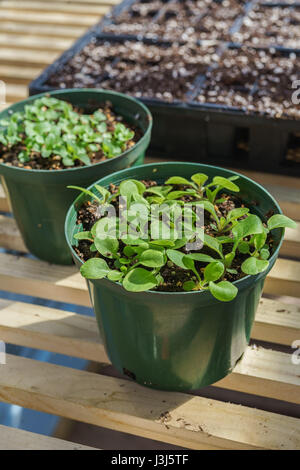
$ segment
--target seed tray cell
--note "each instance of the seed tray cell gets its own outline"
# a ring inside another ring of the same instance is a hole
[[[232,35],[232,41],[255,46],[280,46],[286,48],[300,49],[300,5],[296,7],[286,6],[267,6],[255,5],[244,18],[243,23],[240,29]]]
[[[125,0],[123,8],[119,14],[117,9],[110,17],[111,21],[101,25],[101,32],[108,33],[136,35],[139,34],[143,34],[149,29],[161,12],[171,0],[152,0],[145,2],[140,2],[142,1],[135,2],[131,0]]]
[[[300,64],[299,57],[294,53],[287,54],[276,50],[267,50],[244,47],[238,48],[230,48],[224,52],[217,66],[208,71],[206,80],[196,99],[201,103],[211,103],[224,106],[240,108],[247,113],[258,113],[270,117],[279,118],[300,119],[300,106],[292,103],[292,93],[296,90],[292,89],[292,84],[300,75]]]
[[[156,43],[150,40],[141,41],[136,39],[120,38],[104,36],[104,37],[95,38],[88,44],[66,64],[61,73],[51,76],[46,84],[50,87],[61,88],[73,87],[80,88],[98,87],[106,89],[111,89],[133,95],[139,98],[154,98],[159,100],[172,102],[176,100],[187,101],[189,92],[194,88],[194,81],[206,73],[208,67],[218,59],[215,46],[200,47],[196,44],[187,44],[183,45],[164,43]]]
[[[142,34],[147,37],[165,40],[188,41],[193,41],[210,39],[227,40],[230,38],[230,31],[238,17],[243,14],[244,8],[247,3],[243,0],[223,0],[219,1],[213,0],[190,0],[180,1],[172,0],[164,3],[160,9],[156,10],[144,10],[148,12],[148,16],[142,15],[137,15],[133,13],[134,5],[131,6],[109,24],[103,27],[103,31],[118,34]],[[149,11],[151,11],[151,16],[149,16]]]

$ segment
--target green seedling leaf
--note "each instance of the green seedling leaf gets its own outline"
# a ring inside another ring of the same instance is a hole
[[[92,235],[90,231],[86,231],[84,232],[80,232],[74,235],[74,238],[77,240],[86,240],[93,241],[93,239]]]
[[[193,183],[192,183],[188,180],[186,178],[174,176],[175,177],[170,177],[169,179],[165,181],[165,184],[180,185],[185,185],[192,186],[194,187]]]
[[[190,253],[185,256],[199,262],[208,263],[214,262],[215,260],[214,258],[208,255],[199,253]]]
[[[249,248],[249,243],[248,243],[244,241],[243,241],[239,243],[238,248],[239,252],[243,254],[245,254],[249,253],[250,247]]]
[[[180,267],[183,269],[189,269],[184,262],[184,258],[187,256],[185,254],[179,251],[171,249],[168,249],[166,252],[167,256],[175,265]]]
[[[106,238],[102,239],[96,237],[94,240],[94,243],[96,247],[100,254],[106,257],[111,258],[118,252],[119,247],[119,243],[117,239],[110,238]]]
[[[219,220],[218,215],[217,217],[216,211],[214,205],[210,202],[206,200],[202,201],[201,200],[201,205],[203,205],[204,209],[205,210],[211,214],[215,220],[216,221],[218,222]]]
[[[218,280],[223,274],[225,269],[223,263],[222,263],[218,261],[214,261],[207,265],[205,269],[204,270],[204,278],[207,282],[214,281]]]
[[[95,184],[94,186],[96,190],[100,193],[103,198],[104,201],[102,202],[106,202],[110,196],[110,192],[105,188],[99,185]]]
[[[123,286],[127,291],[136,292],[141,292],[149,290],[157,286],[158,282],[154,274],[147,270],[142,268],[135,268],[127,273],[123,281]]]
[[[276,228],[287,228],[296,229],[298,226],[298,224],[288,217],[284,215],[280,214],[276,214],[271,217],[270,218],[267,223],[269,231],[270,230],[272,230]]]
[[[218,239],[206,234],[204,236],[204,245],[208,246],[209,248],[218,253],[221,258],[223,258],[222,250],[222,246],[218,241]]]
[[[227,281],[222,281],[218,283],[214,283],[212,280],[209,284],[209,289],[212,294],[216,299],[224,302],[228,302],[232,300],[237,296],[238,290],[236,286],[235,286],[231,283]]]
[[[267,260],[270,256],[270,252],[268,248],[262,248],[259,255],[262,260]]]
[[[201,189],[205,182],[207,181],[208,177],[208,176],[202,173],[198,173],[193,175],[192,174],[191,180],[196,183],[197,186]]]
[[[232,232],[234,236],[235,240],[241,240],[244,238],[254,234],[262,233],[264,230],[261,220],[258,216],[251,214],[241,221],[238,224],[233,227]]]
[[[82,265],[80,269],[82,276],[88,279],[101,279],[105,277],[106,277],[110,270],[105,260],[104,260],[100,258],[91,258]]]
[[[107,277],[110,280],[116,282],[120,281],[123,277],[123,273],[119,271],[116,270],[112,270],[108,272]]]
[[[242,208],[237,208],[230,211],[227,215],[227,221],[230,222],[231,222],[240,218],[249,213],[249,209],[248,208],[244,208],[240,207]]]
[[[261,249],[265,244],[267,237],[267,230],[263,229],[265,230],[261,233],[254,235],[251,241],[252,241],[254,245],[257,250]]]
[[[185,281],[183,284],[183,290],[186,291],[190,291],[194,290],[197,286],[195,282],[193,281]]]
[[[143,265],[147,267],[150,267],[155,268],[163,266],[165,263],[165,261],[163,253],[159,251],[151,249],[148,249],[143,252],[139,258],[139,262]]]
[[[269,264],[270,263],[266,260],[262,260],[255,257],[249,257],[242,263],[241,268],[244,273],[250,275],[255,275],[266,270]]]
[[[213,178],[212,184],[215,186],[221,186],[221,187],[233,192],[239,192],[239,187],[229,179],[223,177],[217,176]]]
[[[95,200],[101,205],[102,205],[103,201],[91,191],[85,188],[79,187],[80,186],[75,186],[69,185],[71,186],[67,186],[67,189],[74,189],[79,191],[90,196],[91,198]]]
[[[133,194],[139,194],[139,188],[135,182],[131,180],[125,180],[123,181],[122,181],[119,188],[121,196],[126,197],[127,197],[128,200],[130,200]]]

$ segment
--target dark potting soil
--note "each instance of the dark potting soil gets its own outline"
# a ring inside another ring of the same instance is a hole
[[[104,40],[90,43],[64,67],[60,74],[52,77],[47,84],[53,86],[61,88],[72,87],[100,87],[106,89],[111,89],[139,97],[155,98],[166,101],[181,100],[186,100],[186,93],[192,89],[195,78],[200,74],[204,74],[209,66],[217,60],[214,46],[204,47],[199,48],[196,44],[190,44],[180,45],[175,43],[168,47],[154,44],[146,44],[140,41],[125,41],[124,43]]]
[[[4,163],[9,166],[14,166],[25,169],[44,170],[60,170],[70,168],[86,166],[83,162],[78,159],[76,159],[72,167],[65,166],[62,161],[62,157],[58,155],[52,155],[48,158],[43,158],[39,152],[31,151],[31,160],[25,163],[21,163],[18,157],[19,153],[26,149],[24,142],[26,137],[23,133],[22,138],[22,142],[9,148],[0,143],[0,163]],[[103,112],[107,118],[106,123],[108,132],[113,132],[117,123],[121,123],[131,130],[134,130],[135,134],[133,139],[126,142],[126,150],[134,146],[137,141],[142,137],[142,133],[140,129],[125,122],[122,116],[117,115],[113,110],[112,104],[107,101],[102,108],[98,108],[98,110]],[[101,148],[96,152],[91,152],[89,153],[91,164],[95,164],[108,159],[101,149]],[[82,111],[74,108],[75,111],[82,114]]]
[[[250,44],[254,46],[267,47],[277,45],[293,49],[300,48],[300,8],[294,7],[264,7],[257,4],[248,14],[245,18],[239,32],[232,35],[235,42],[241,42],[245,44]]]
[[[226,50],[220,59],[217,67],[208,72],[206,81],[197,99],[201,103],[211,103],[242,108],[249,113],[258,113],[277,118],[300,118],[300,105],[292,103],[292,95],[296,90],[292,88],[292,84],[300,75],[300,64],[297,56],[293,52],[286,56],[276,50],[259,50],[243,46],[242,48],[235,48]]]
[[[178,292],[183,291],[183,283],[190,280],[196,280],[193,272],[179,267],[170,261],[160,269],[160,273],[164,280],[163,284],[154,289],[160,291]],[[98,214],[98,203],[88,201],[82,205],[77,214],[77,224],[82,226],[82,231],[90,231],[96,221],[101,218]],[[235,196],[221,193],[220,198],[226,201],[215,204],[215,209],[219,217],[226,217],[229,211],[235,208],[244,206],[241,200]],[[240,267],[243,262],[248,256],[247,254],[238,253],[235,258],[231,267],[237,271],[237,274],[227,272],[224,279],[233,282],[245,276]],[[98,255],[94,252],[89,251],[92,242],[85,240],[80,240],[77,246],[72,246],[79,257],[84,262],[93,257]],[[213,220],[212,216],[205,210],[204,219],[204,232],[213,237],[213,231],[211,227]],[[197,252],[215,257],[215,252],[206,246]],[[156,181],[147,180],[142,182],[148,187],[152,187],[157,185]],[[196,268],[199,272],[205,268],[206,264],[199,262],[195,262]],[[115,269],[113,259],[104,258],[111,269]],[[224,245],[224,254],[231,251],[232,245],[229,243]],[[110,192],[113,194],[118,191],[118,187],[114,185],[110,185]],[[272,252],[273,241],[269,235],[267,242]],[[181,185],[176,185],[176,189],[181,190],[187,189],[187,186]],[[179,250],[187,254],[191,253],[184,247]],[[126,246],[120,241],[120,252]],[[117,201],[116,208],[118,214],[119,205]],[[185,201],[184,197],[180,199]]]
[[[242,12],[245,1],[241,0],[225,0],[221,1],[205,0],[186,0],[184,1],[168,2],[155,1],[144,4],[140,3],[135,4],[126,11],[121,14],[113,23],[104,27],[104,32],[111,32],[117,34],[142,34],[146,37],[158,38],[160,39],[185,41],[190,40],[195,41],[201,39],[211,39],[226,40],[233,23]]]

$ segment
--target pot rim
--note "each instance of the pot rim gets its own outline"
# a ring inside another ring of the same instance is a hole
[[[263,186],[246,176],[233,170],[229,170],[218,166],[199,163],[173,161],[167,162],[151,163],[137,166],[132,169],[133,171],[142,168],[154,168],[171,164],[190,166],[200,165],[203,167],[218,169],[228,172],[231,176],[236,175],[243,178],[252,184],[260,188],[265,193],[266,197],[270,199],[278,210],[277,214],[282,214],[282,211],[279,205],[275,199]],[[206,295],[213,296],[208,290],[174,292],[149,290],[137,293],[126,291],[125,290],[120,282],[112,281],[105,278],[103,279],[96,279],[86,280],[94,283],[99,281],[101,282],[108,283],[108,285],[118,287],[124,290],[128,294],[136,295],[138,294],[147,295],[152,294],[161,295]],[[283,241],[284,235],[284,229],[279,229],[281,232],[281,238],[273,254],[269,259],[269,267],[264,271],[256,275],[247,275],[233,282],[235,286],[241,289],[247,287],[248,284],[256,281],[266,276],[272,267],[277,257]],[[72,210],[77,202],[83,195],[79,195],[72,204],[67,213],[65,223],[65,236],[73,257],[83,266],[84,263],[75,252],[68,236],[68,225]],[[111,175],[101,178],[87,188],[90,190],[103,179]],[[116,178],[124,172],[131,169],[125,169],[112,174]]]
[[[0,168],[4,167],[6,171],[17,171],[20,173],[47,174],[47,175],[51,174],[58,175],[70,173],[88,168],[97,168],[101,165],[103,165],[112,160],[117,160],[127,156],[131,152],[136,149],[138,145],[142,146],[144,142],[146,142],[150,135],[153,124],[153,118],[151,113],[147,106],[137,99],[128,95],[110,90],[82,88],[69,88],[67,89],[50,91],[30,96],[26,99],[13,104],[0,112],[0,120],[2,114],[10,111],[14,112],[14,108],[17,106],[23,105],[23,109],[28,104],[46,95],[55,96],[68,93],[77,94],[77,93],[88,92],[96,95],[102,95],[103,93],[127,99],[128,101],[136,104],[145,112],[148,119],[148,125],[146,130],[143,135],[134,146],[117,156],[91,165],[87,165],[80,167],[74,167],[52,171],[43,169],[27,169],[9,165],[0,162]]]

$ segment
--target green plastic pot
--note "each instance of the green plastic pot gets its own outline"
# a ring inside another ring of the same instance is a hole
[[[128,292],[119,284],[105,279],[88,281],[89,291],[103,342],[109,358],[118,371],[128,375],[141,384],[165,390],[191,390],[200,388],[216,382],[231,372],[243,354],[249,341],[255,314],[266,276],[277,258],[283,236],[283,230],[277,228],[274,232],[275,250],[271,257],[268,270],[255,276],[247,276],[235,282],[238,292],[237,297],[230,302],[222,302],[215,299],[209,291],[195,292],[160,292],[150,291],[139,293]],[[99,180],[98,184],[108,187],[110,183],[118,184],[125,179],[154,179],[160,183],[171,176],[180,176],[188,178],[196,172],[206,173],[211,177],[218,175],[228,177],[238,173],[212,166],[198,164],[173,162],[146,165],[122,171]],[[263,218],[270,210],[281,214],[280,207],[269,193],[261,186],[243,175],[239,175],[240,195],[247,206]],[[72,248],[75,243],[73,235],[82,229],[76,225],[76,209],[89,197],[82,195],[75,200],[68,213],[65,226],[67,240],[78,268],[82,263]]]
[[[23,238],[27,248],[32,254],[41,259],[55,264],[72,264],[72,259],[64,235],[64,222],[68,208],[77,195],[78,191],[67,189],[68,184],[86,187],[96,180],[116,171],[138,164],[143,163],[145,153],[150,141],[152,125],[152,117],[147,107],[135,99],[116,92],[99,90],[72,90],[50,92],[51,96],[67,101],[89,113],[96,109],[107,100],[111,102],[117,114],[122,115],[130,123],[140,127],[144,135],[134,147],[117,157],[89,166],[55,171],[43,170],[30,170],[0,164],[1,181]],[[43,96],[41,93],[13,105],[0,113],[0,120],[8,117],[11,113],[23,110],[26,105]]]

